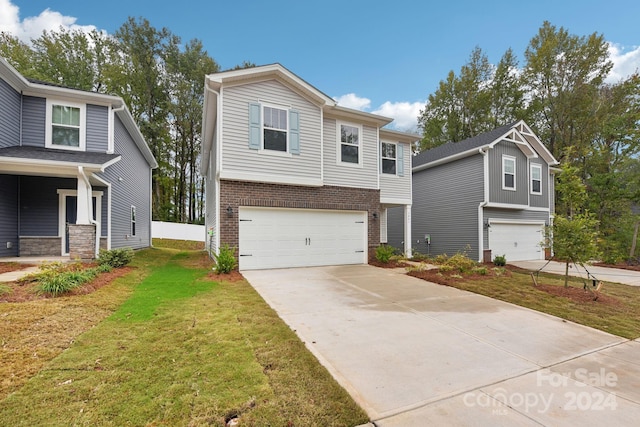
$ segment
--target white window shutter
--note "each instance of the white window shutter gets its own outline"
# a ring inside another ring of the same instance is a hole
[[[404,176],[404,148],[403,144],[399,143],[397,145],[396,154],[397,158],[396,161],[397,175],[400,176]]]
[[[291,154],[300,154],[300,142],[299,119],[299,112],[296,110],[289,110],[289,150]]]
[[[249,149],[260,150],[261,134],[261,108],[260,104],[254,103],[249,103]]]

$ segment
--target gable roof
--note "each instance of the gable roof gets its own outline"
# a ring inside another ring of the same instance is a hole
[[[82,90],[66,87],[52,83],[43,82],[26,78],[21,74],[2,57],[0,57],[0,77],[2,78],[17,91],[25,95],[31,95],[41,97],[62,97],[80,102],[88,103],[99,105],[110,106],[122,122],[127,129],[136,145],[151,168],[157,168],[158,165],[148,145],[133,118],[124,101],[121,97],[117,96]]]
[[[550,165],[555,165],[559,163],[526,124],[524,121],[517,121],[467,139],[457,142],[450,142],[418,154],[413,159],[413,170],[417,171],[478,153],[482,149],[489,149],[502,140],[507,140],[515,143],[530,157],[535,157],[540,156]]]

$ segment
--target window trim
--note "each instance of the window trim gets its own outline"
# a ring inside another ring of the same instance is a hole
[[[261,102],[260,105],[260,126],[261,130],[260,139],[260,147],[259,152],[266,154],[270,154],[282,156],[291,156],[290,149],[290,143],[289,139],[290,133],[290,108],[284,106]],[[264,135],[265,129],[285,132],[286,146],[284,151],[282,151],[265,148],[265,139]],[[270,108],[280,110],[285,112],[287,125],[286,124],[286,129],[278,129],[265,126],[265,108]]]
[[[398,143],[385,141],[380,141],[380,173],[385,176],[398,176]],[[395,145],[395,157],[392,159],[388,157],[384,157],[383,152],[384,152],[382,148],[383,144]],[[386,172],[384,172],[383,163],[384,160],[394,160],[395,164],[395,171],[393,174]]]
[[[130,215],[130,234],[131,238],[136,236],[136,232],[137,218],[136,206],[132,205],[131,204]]]
[[[46,109],[45,144],[45,148],[49,148],[74,151],[86,151],[86,104],[79,103],[56,98],[47,98],[46,103]],[[79,145],[78,147],[53,144],[52,137],[53,139],[53,124],[52,120],[53,112],[53,106],[58,106],[78,108],[80,112],[79,139]]]
[[[542,195],[542,164],[532,163],[530,165],[530,170],[531,194],[534,195]],[[535,180],[540,182],[540,191],[536,192],[533,185],[534,181],[533,170],[535,169],[539,170],[539,180]]]
[[[336,121],[336,164],[340,166],[363,168],[363,125],[354,123],[342,121]],[[341,149],[343,144],[348,144],[341,141],[341,126],[348,126],[353,127],[358,129],[358,163],[344,162],[342,160],[342,151]]]
[[[512,156],[506,155],[502,155],[502,189],[509,191],[516,191],[517,186],[516,185],[516,170],[517,172],[516,163],[516,158]],[[513,161],[513,187],[506,187],[505,177],[506,173],[505,166],[507,160]]]

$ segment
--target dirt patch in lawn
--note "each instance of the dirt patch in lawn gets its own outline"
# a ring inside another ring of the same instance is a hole
[[[381,262],[377,260],[374,259],[369,261],[370,265],[382,268],[396,268],[403,267],[407,266],[403,263],[395,260],[390,260],[389,262],[385,263]]]
[[[44,299],[55,298],[50,295],[38,292],[37,286],[37,282],[11,282],[5,284],[10,290],[0,296],[0,302],[5,302],[18,303]],[[91,281],[84,284],[61,296],[84,295],[91,293],[110,283],[117,278],[127,274],[134,268],[128,266],[115,269],[106,273],[102,273]]]
[[[591,292],[588,290],[571,286],[568,287],[544,284],[539,284],[536,288],[555,296],[567,298],[576,303],[585,304],[599,304],[612,307],[613,308],[622,308],[624,305],[621,301],[614,297],[606,295],[601,292]]]
[[[0,263],[0,274],[15,271],[21,270],[26,268],[34,266],[33,264],[28,264],[12,262],[4,262]]]

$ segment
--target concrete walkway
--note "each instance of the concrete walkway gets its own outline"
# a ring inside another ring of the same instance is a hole
[[[70,262],[70,258],[68,256],[64,257],[56,257],[48,256],[46,257],[24,257],[0,258],[0,263],[7,263],[11,262],[23,264],[33,264],[33,266],[22,269],[4,273],[0,273],[0,283],[7,282],[12,282],[20,279],[25,276],[34,272],[38,271],[38,265],[39,265],[45,262]]]
[[[599,280],[611,283],[619,283],[634,286],[640,286],[640,272],[636,271],[606,267],[592,266],[587,265],[586,269]],[[532,271],[537,271],[542,268],[542,272],[557,274],[564,276],[565,272],[565,263],[554,261],[548,262],[544,260],[535,260],[533,261],[519,261],[509,262],[509,264]],[[587,272],[580,266],[576,267],[571,265],[568,272],[572,276],[587,278]]]
[[[244,276],[306,344],[309,349],[366,411],[377,427],[440,425],[569,426],[635,425],[640,417],[640,341],[631,341],[534,311],[452,288],[433,284],[407,276],[403,272],[359,265],[243,272]]]

